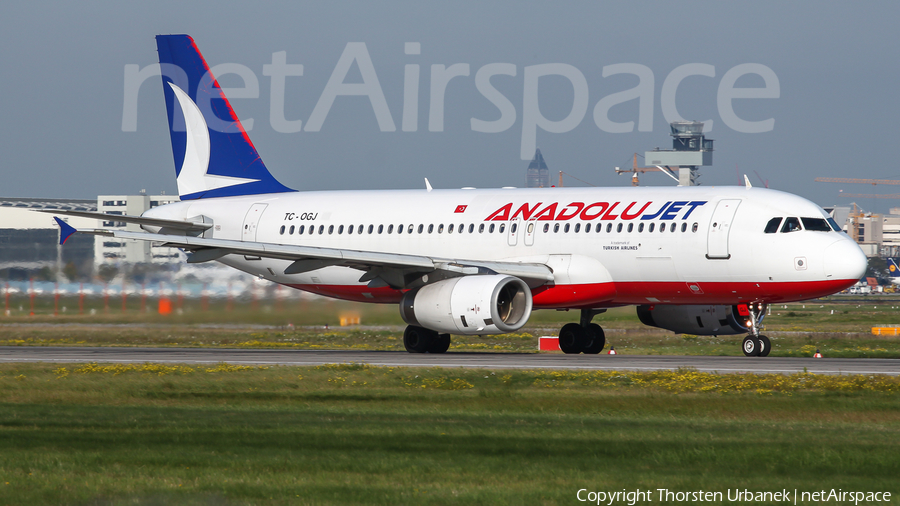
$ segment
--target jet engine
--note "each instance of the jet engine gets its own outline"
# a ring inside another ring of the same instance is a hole
[[[516,277],[504,275],[472,275],[443,280],[406,292],[401,301],[400,310],[403,320],[410,325],[420,326],[442,333],[451,333],[463,335],[475,335],[498,334],[516,331],[526,323],[532,310],[532,294],[526,283]]]
[[[698,335],[729,335],[747,333],[751,316],[746,304],[740,304],[731,306],[718,305],[714,306],[706,305],[637,305],[637,314],[641,322],[646,325],[670,330],[674,332]]]

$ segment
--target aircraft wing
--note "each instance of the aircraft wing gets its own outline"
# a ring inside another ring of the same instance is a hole
[[[451,259],[405,254],[290,245],[197,237],[187,235],[161,234],[112,230],[76,230],[63,222],[59,225],[64,228],[62,240],[77,232],[127,239],[157,242],[165,246],[176,247],[189,251],[188,263],[200,263],[218,259],[228,255],[237,255],[293,261],[285,270],[284,274],[296,274],[330,266],[344,266],[366,271],[359,281],[368,281],[371,287],[389,286],[395,288],[410,288],[426,283],[422,278],[427,273],[431,281],[453,277],[478,274],[504,274],[521,278],[533,288],[554,280],[553,271],[545,264]]]

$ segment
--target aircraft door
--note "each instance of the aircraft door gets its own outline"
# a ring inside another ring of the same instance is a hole
[[[521,219],[517,218],[509,222],[508,237],[508,246],[516,246],[517,244],[518,236],[522,233],[521,226]]]
[[[725,199],[718,202],[710,221],[708,232],[708,249],[706,257],[709,259],[727,259],[731,256],[729,250],[728,240],[732,222],[734,218],[736,211],[741,201],[740,199]]]
[[[251,207],[244,219],[242,230],[242,241],[255,242],[258,228],[258,224],[263,213],[267,206],[267,204],[261,203],[254,203]]]
[[[537,231],[537,224],[533,221],[528,221],[525,225],[524,238],[524,242],[526,246],[533,246],[534,241],[534,237]]]

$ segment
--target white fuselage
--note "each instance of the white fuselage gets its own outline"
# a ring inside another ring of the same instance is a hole
[[[803,230],[765,234],[766,224],[775,217],[829,218],[820,207],[796,195],[761,188],[721,187],[641,188],[574,188],[459,190],[340,191],[299,192],[191,200],[155,208],[144,215],[181,221],[203,216],[215,225],[204,237],[351,250],[419,255],[433,258],[540,263],[551,267],[555,282],[532,289],[535,308],[578,308],[638,304],[725,304],[803,300],[836,292],[856,282],[867,261],[859,247],[843,232]],[[370,302],[397,302],[403,292],[388,287],[372,288],[359,280],[363,271],[334,266],[294,275],[283,274],[290,261],[229,255],[218,261],[274,282],[333,297]]]

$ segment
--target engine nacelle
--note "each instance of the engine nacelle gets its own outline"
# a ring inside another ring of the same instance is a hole
[[[698,335],[727,335],[740,334],[748,332],[750,316],[746,305],[725,306],[721,305],[714,306],[706,305],[639,305],[637,309],[637,314],[641,322],[646,325],[670,330],[674,332]]]
[[[406,292],[401,301],[400,308],[401,316],[406,323],[423,327],[443,333],[452,333],[464,335],[475,335],[498,334],[516,331],[526,323],[532,310],[532,294],[526,283],[516,277],[504,275],[472,275],[443,280]]]

